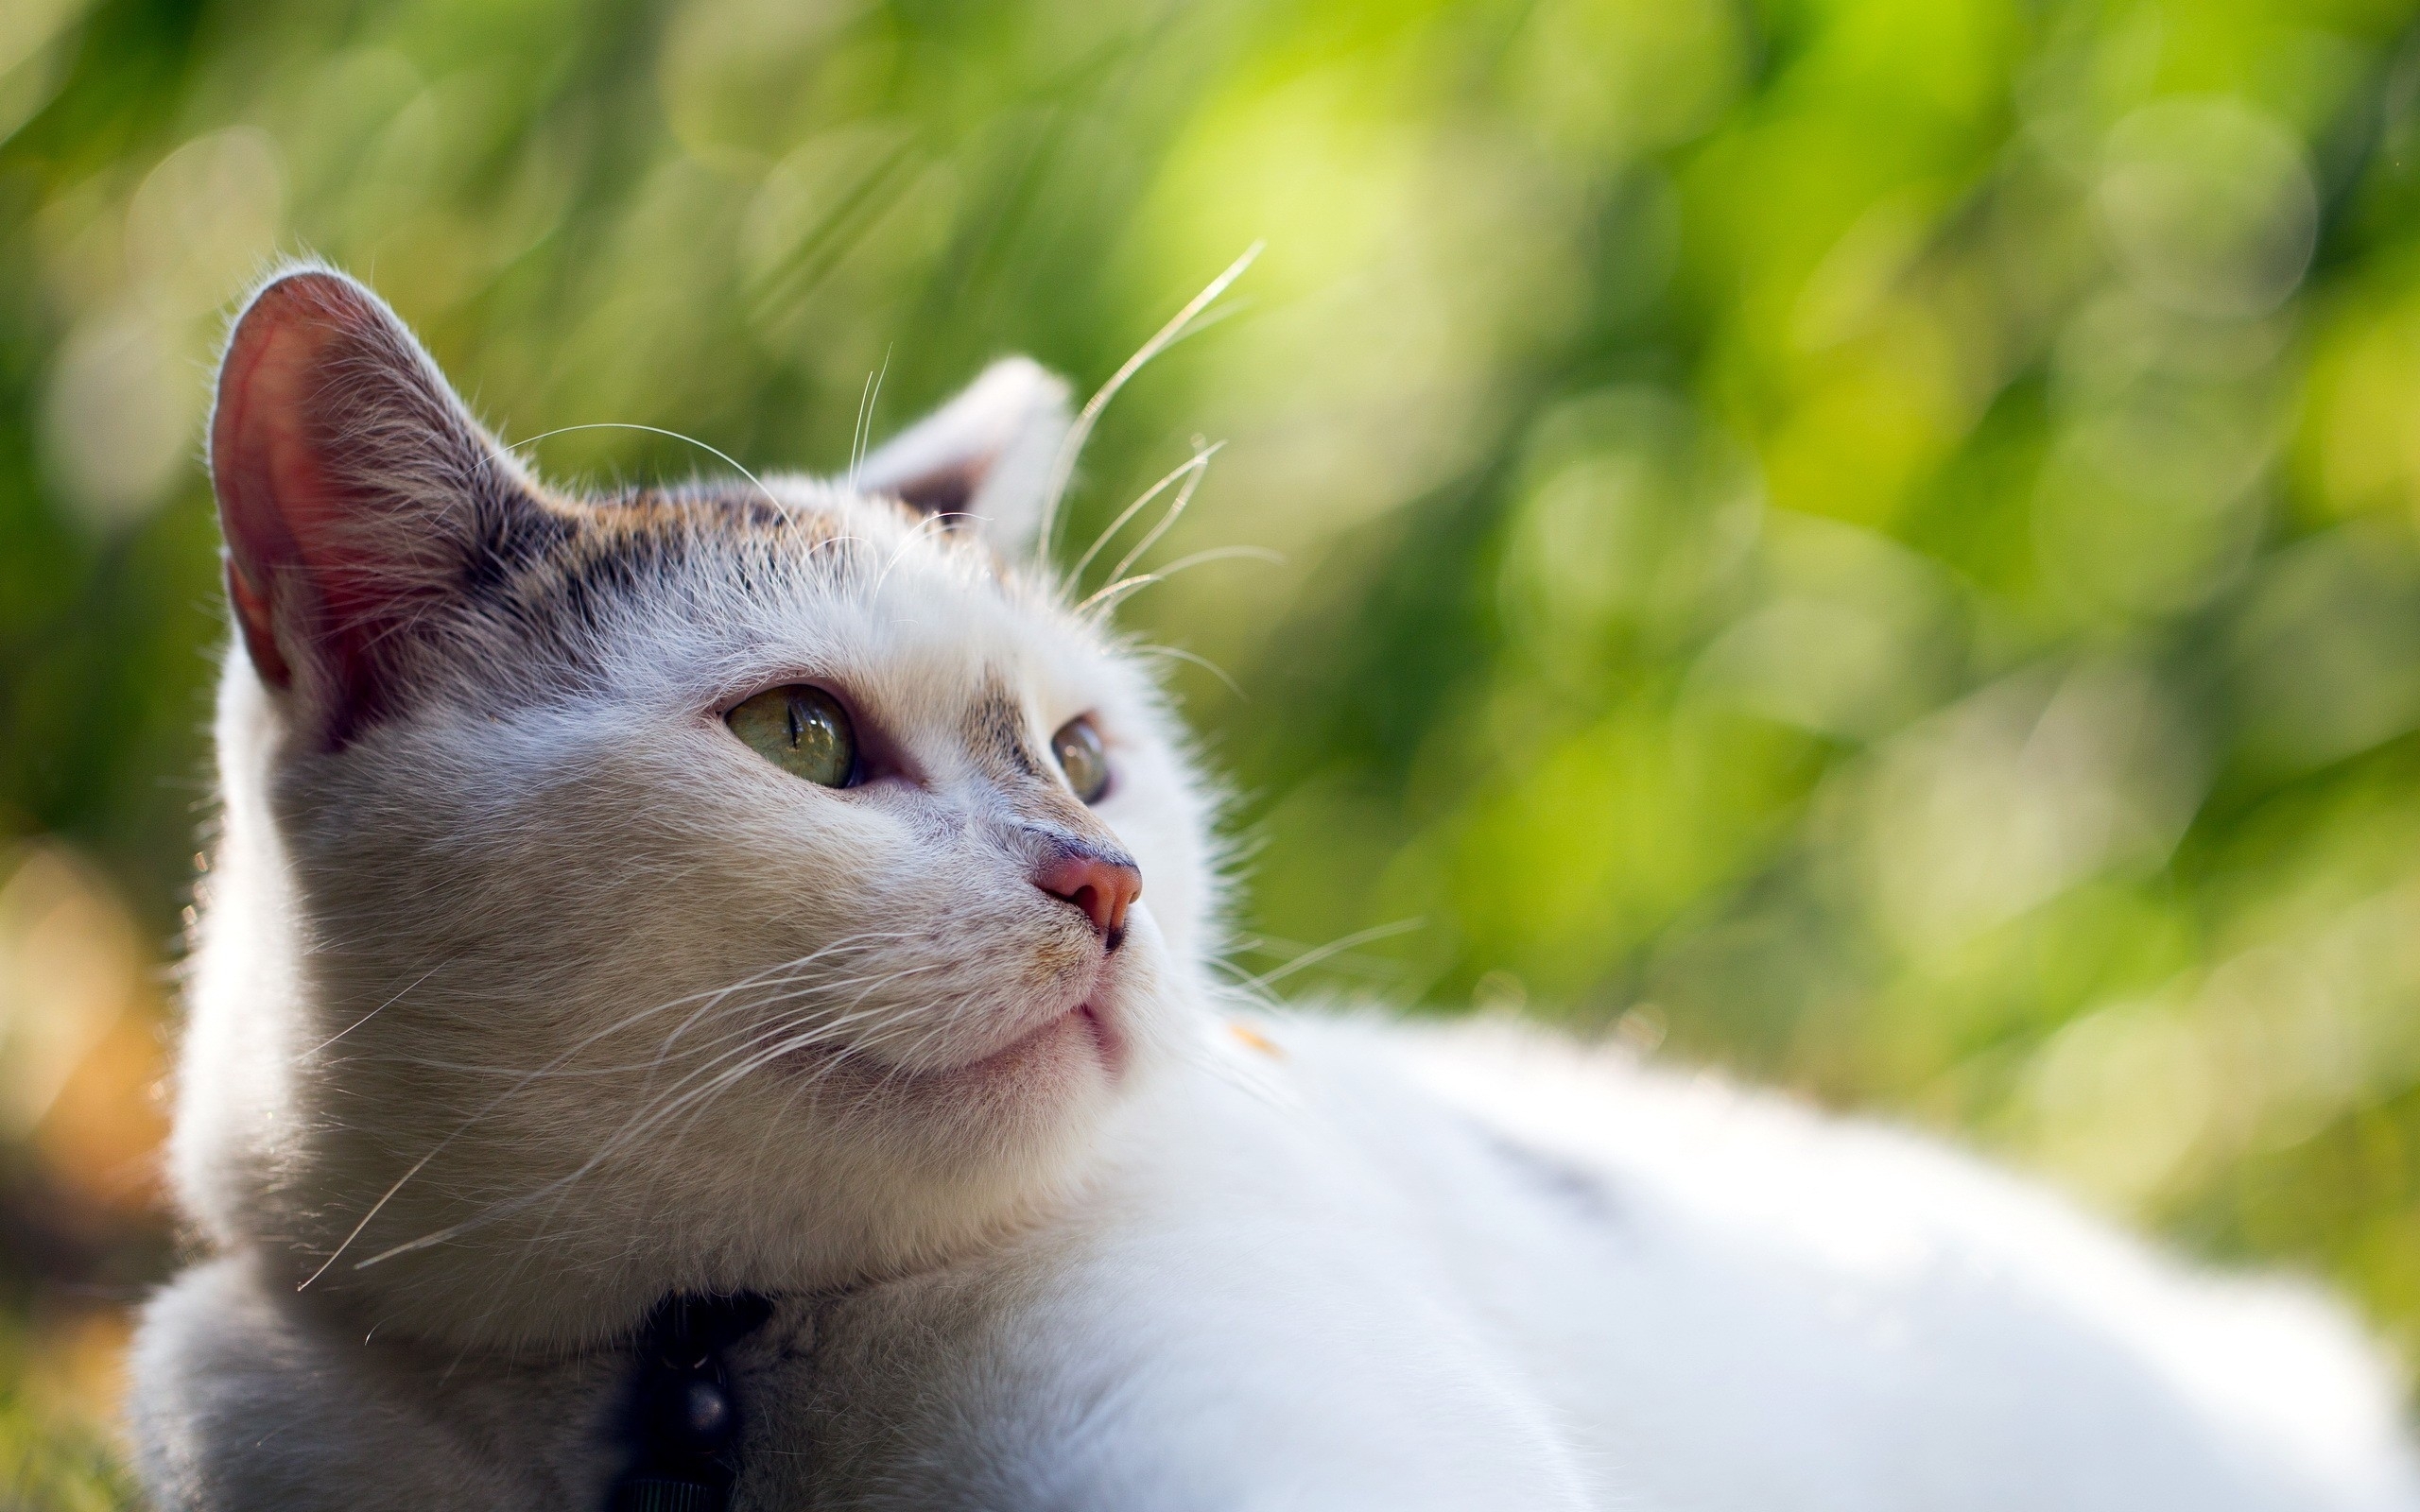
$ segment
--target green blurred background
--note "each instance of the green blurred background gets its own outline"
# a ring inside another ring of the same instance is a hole
[[[202,727],[220,620],[198,428],[229,300],[276,254],[311,249],[375,281],[508,438],[603,421],[677,428],[760,467],[840,468],[873,373],[881,433],[1013,350],[1093,386],[1250,241],[1269,245],[1216,325],[1165,355],[1113,407],[1087,459],[1065,555],[1203,437],[1229,443],[1151,563],[1239,544],[1284,558],[1210,560],[1130,600],[1235,793],[1249,877],[1236,969],[1436,1013],[1515,1010],[1962,1137],[2209,1257],[2325,1276],[2403,1349],[2420,1346],[2420,5],[2359,0],[1517,0],[1376,4],[527,0],[9,0],[0,7],[0,1502],[112,1505],[107,1426],[127,1304],[172,1254],[148,1175],[168,983],[207,791]],[[586,429],[535,447],[549,472],[603,482],[689,473],[701,454],[645,432]]]

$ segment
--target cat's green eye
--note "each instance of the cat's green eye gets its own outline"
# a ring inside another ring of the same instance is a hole
[[[793,775],[828,787],[846,787],[856,770],[856,743],[848,714],[832,696],[818,688],[803,684],[778,687],[757,694],[729,711],[725,721],[739,739],[771,763]]]
[[[1095,803],[1106,793],[1110,779],[1110,766],[1101,737],[1088,717],[1079,717],[1063,726],[1052,737],[1053,752],[1077,797],[1087,804]]]

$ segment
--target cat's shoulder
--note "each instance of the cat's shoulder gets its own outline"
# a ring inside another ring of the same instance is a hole
[[[267,1507],[385,1512],[441,1505],[475,1512],[601,1503],[611,1464],[596,1452],[605,1413],[614,1409],[623,1362],[605,1351],[497,1362],[403,1342],[361,1319],[299,1296],[240,1253],[188,1268],[147,1302],[133,1345],[127,1416],[143,1479],[161,1512],[226,1512]]]

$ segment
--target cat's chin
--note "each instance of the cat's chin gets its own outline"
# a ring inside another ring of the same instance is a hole
[[[816,1136],[829,1158],[810,1163],[806,1180],[784,1182],[781,1165],[710,1160],[716,1171],[751,1171],[743,1181],[709,1180],[702,1204],[687,1185],[669,1205],[640,1210],[604,1246],[586,1248],[545,1228],[503,1224],[478,1246],[420,1247],[380,1263],[366,1286],[355,1269],[318,1278],[325,1250],[294,1253],[293,1283],[320,1280],[314,1294],[361,1311],[356,1320],[465,1347],[547,1354],[628,1332],[667,1292],[808,1294],[925,1270],[990,1246],[1054,1211],[1083,1184],[1100,1146],[1092,1134],[1149,1082],[1158,1062],[1145,1008],[1122,1022],[1118,1005],[1090,996],[970,1060],[911,1071],[849,1056],[794,1058],[796,1074],[829,1094],[815,1101],[838,1119]],[[762,1159],[762,1130],[742,1125],[736,1150]],[[531,1280],[577,1271],[592,1279],[577,1288]],[[544,1264],[515,1263],[519,1253],[544,1254]],[[438,1211],[424,1220],[431,1228],[452,1213]]]

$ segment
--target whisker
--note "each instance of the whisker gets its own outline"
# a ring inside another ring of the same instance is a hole
[[[1098,535],[1095,541],[1068,570],[1069,581],[1080,579],[1084,570],[1112,539],[1149,503],[1188,472],[1205,467],[1209,451],[1197,450],[1189,459],[1166,474],[1132,502]]]
[[[504,448],[509,452],[515,452],[555,436],[592,429],[615,428],[646,432],[678,439],[705,451],[733,468],[750,482],[777,512],[788,512],[782,502],[754,473],[725,453],[706,442],[680,432],[657,426],[632,422],[592,422],[555,428],[526,438]]]
[[[306,1057],[317,1056],[404,998],[434,975],[450,962],[441,961],[409,984],[333,1036],[314,1046],[305,1054]]]
[[[689,1071],[648,1104],[632,1113],[600,1154],[609,1157],[658,1120],[658,1109],[676,1109],[696,1093],[682,1091],[701,1076],[720,1076],[715,1069],[734,1059],[750,1056],[755,1046],[769,1039],[784,1039],[789,1048],[802,1048],[849,1023],[902,1010],[889,1007],[856,1010],[855,1006],[877,988],[936,966],[913,967],[873,978],[851,1004],[851,1010],[835,1019],[816,1014],[792,1015],[769,1024],[752,1024],[715,1043],[723,1044],[738,1041],[737,1048],[724,1050]],[[804,1025],[807,1027],[803,1034],[792,1032]]]
[[[1263,990],[1286,977],[1357,946],[1412,932],[1425,927],[1426,919],[1414,918],[1374,926],[1347,935],[1307,951],[1270,971],[1249,978],[1242,984],[1245,988]]]
[[[853,1022],[888,1010],[876,1009],[844,1013],[837,1020],[820,1019],[815,1015],[792,1015],[770,1025],[760,1023],[747,1026],[715,1043],[726,1045],[738,1040],[737,1049],[727,1049],[709,1057],[703,1064],[691,1068],[662,1093],[650,1107],[643,1107],[625,1124],[625,1131],[648,1120],[652,1106],[661,1106],[665,1100],[682,1095],[682,1089],[736,1057],[747,1055],[751,1047],[768,1035],[781,1035],[801,1024],[812,1025],[799,1043],[802,1048]],[[873,979],[850,1005],[853,1009],[876,988],[932,967],[916,967]],[[617,1132],[614,1141],[623,1140],[623,1132]]]
[[[1178,647],[1157,644],[1138,644],[1132,647],[1136,654],[1166,657],[1184,662],[1201,667],[1213,675],[1239,698],[1248,699],[1248,696],[1236,679],[1215,662],[1200,655]]]
[[[848,488],[853,493],[856,489],[859,471],[870,443],[874,412],[892,351],[888,344],[879,370],[871,375],[866,391],[862,394],[856,427],[853,435],[852,452],[848,474]]]
[[[354,1263],[354,1270],[366,1269],[394,1258],[449,1241],[526,1208],[578,1182],[619,1154],[634,1138],[654,1128],[700,1098],[710,1097],[781,1057],[812,1041],[811,1035],[784,1037],[766,1049],[719,1074],[714,1081],[651,1111],[644,1121],[626,1128],[575,1170],[534,1190],[496,1205],[470,1218],[389,1248]],[[314,1274],[313,1280],[337,1258],[333,1255]],[[434,1151],[414,1167],[424,1166]]]
[[[394,1057],[396,1064],[454,1073],[510,1076],[525,1083],[550,1078],[583,1079],[663,1070],[672,1054],[668,1043],[648,1060],[565,1069],[552,1062],[531,1070],[497,1067],[422,1057]],[[711,1005],[726,1014],[740,1015],[798,1000],[813,992],[837,990],[862,983],[871,983],[853,1004],[880,987],[920,971],[940,969],[940,962],[871,977],[842,978],[827,982],[813,982],[738,1003],[720,1002]],[[693,1053],[704,1054],[725,1045],[752,1031],[744,1027],[703,1041]],[[877,1010],[867,1010],[825,1022],[819,1026],[827,1033],[842,1028]],[[675,1034],[682,1035],[700,1021],[695,1014]]]
[[[1222,559],[1248,558],[1282,565],[1286,559],[1283,555],[1268,548],[1244,545],[1230,545],[1194,553],[1154,572],[1112,582],[1076,606],[1075,612],[1082,614],[1098,607],[1105,613],[1132,593],[1173,576],[1193,567]]]
[[[1184,512],[1205,477],[1210,460],[1224,442],[1197,452],[1199,464],[1157,524],[1111,570],[1108,576],[1112,580],[1120,579],[1155,544]]]
[[[691,994],[637,1013],[581,1039],[557,1056],[548,1065],[513,1083],[441,1139],[398,1177],[376,1200],[320,1264],[296,1287],[298,1292],[307,1289],[347,1250],[383,1209],[442,1151],[519,1091],[600,1039],[618,1032],[648,1017],[692,1001],[700,994]],[[860,936],[849,936],[791,965],[804,964]],[[703,994],[709,998],[736,989],[728,988]],[[782,971],[788,967],[774,967],[768,971]]]
[[[1257,239],[1227,268],[1200,292],[1117,369],[1085,404],[1063,440],[1047,478],[1036,541],[1038,558],[1047,561],[1062,500],[1073,473],[1076,460],[1102,411],[1130,379],[1183,333],[1185,327],[1248,269],[1266,245]]]
[[[937,512],[925,514],[902,539],[875,580],[868,595],[869,600],[878,600],[889,576],[917,541],[927,531],[937,531],[946,527],[947,522],[945,515]]]

